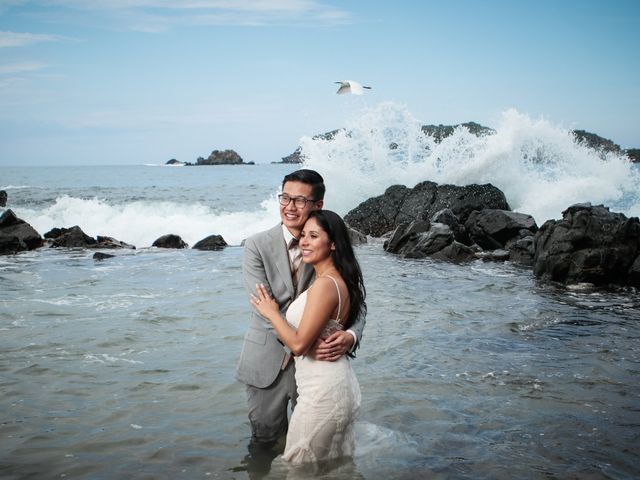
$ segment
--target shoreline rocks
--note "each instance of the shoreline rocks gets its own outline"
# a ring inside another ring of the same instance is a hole
[[[382,195],[368,199],[346,214],[344,220],[348,225],[364,234],[376,237],[380,237],[402,224],[417,221],[427,221],[436,213],[445,208],[449,209],[460,223],[464,224],[472,211],[488,208],[504,210],[510,210],[504,194],[491,184],[462,186],[448,185],[439,185],[433,182],[422,182],[411,188],[401,185],[395,185],[388,188]]]
[[[97,236],[95,239],[84,233],[78,225],[68,228],[55,228],[44,234],[44,238],[48,241],[50,248],[78,248],[101,249],[116,249],[120,248],[133,249],[137,247],[107,236]]]
[[[43,246],[44,240],[40,235],[33,227],[23,220],[17,217],[11,209],[7,209],[0,217],[0,254],[12,254],[24,251],[33,250]]]
[[[536,278],[566,285],[589,284],[596,286],[629,285],[640,287],[640,220],[636,217],[628,218],[620,213],[612,213],[604,205],[579,204],[571,206],[564,211],[562,220],[547,220],[540,229],[531,215],[510,211],[501,191],[490,185],[472,185],[460,187],[423,182],[411,189],[400,185],[389,187],[383,195],[366,200],[346,215],[345,220],[350,228],[375,237],[389,236],[382,246],[387,252],[414,259],[429,258],[457,262],[479,259],[487,261],[509,261],[532,268]],[[495,208],[496,203],[507,208]],[[437,207],[446,207],[434,212]]]
[[[565,284],[589,283],[599,286],[612,284],[640,286],[640,222],[637,217],[628,218],[623,214],[610,212],[608,207],[588,203],[572,205],[563,212],[563,220],[549,220],[543,224],[535,235],[534,244],[535,253],[533,264],[535,276],[543,280],[548,280]]]

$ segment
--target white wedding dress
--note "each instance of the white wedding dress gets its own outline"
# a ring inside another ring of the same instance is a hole
[[[361,398],[360,387],[351,366],[350,359],[345,355],[335,362],[317,361],[307,356],[295,357],[295,375],[298,393],[297,405],[292,415],[287,435],[283,460],[296,464],[325,461],[345,457],[353,456],[355,445],[354,425],[360,408]],[[286,316],[287,321],[295,328],[299,326],[307,299],[307,289],[289,306]],[[344,329],[340,322],[340,292],[338,288],[339,301],[338,312],[338,319],[329,321],[321,336],[325,337],[334,331]],[[337,281],[330,277],[333,281],[338,289]]]

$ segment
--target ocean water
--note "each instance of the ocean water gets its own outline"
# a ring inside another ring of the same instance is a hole
[[[275,196],[283,176],[298,167],[289,165],[174,167],[143,165],[92,167],[0,167],[0,187],[9,193],[9,207],[43,234],[51,228],[78,225],[89,235],[108,235],[137,246],[136,250],[109,251],[117,257],[95,262],[90,250],[44,249],[0,258],[0,478],[307,478],[276,463],[271,468],[246,461],[249,431],[243,386],[233,379],[250,307],[241,279],[242,239],[279,221]],[[369,309],[368,322],[354,366],[364,396],[355,459],[328,472],[316,472],[317,478],[638,478],[640,474],[640,294],[631,288],[606,291],[560,287],[536,282],[530,270],[513,264],[476,261],[462,265],[426,260],[408,260],[384,253],[379,239],[356,248],[365,275]],[[307,165],[322,172],[328,185],[326,207],[344,213],[394,183],[412,185],[422,180],[459,184],[492,182],[503,190],[513,209],[533,214],[540,224],[573,203],[590,200],[629,215],[639,215],[638,169],[617,156],[600,156],[575,143],[563,128],[510,111],[505,113],[496,135],[479,139],[461,130],[439,145],[423,137],[408,110],[394,105],[379,105],[346,122],[349,132],[330,142],[302,138]],[[222,234],[231,246],[220,252],[150,249],[157,236],[176,232],[191,245],[210,234]],[[391,139],[400,145],[395,151],[388,148]]]

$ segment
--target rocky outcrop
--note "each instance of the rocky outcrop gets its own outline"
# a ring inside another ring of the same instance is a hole
[[[582,130],[573,130],[572,132],[578,142],[590,148],[606,153],[610,152],[618,154],[622,154],[622,150],[620,146],[609,139],[604,138],[596,134]]]
[[[538,228],[532,216],[510,211],[503,193],[491,185],[472,185],[464,187],[449,185],[439,186],[432,182],[424,182],[411,189],[401,186],[390,187],[382,196],[367,200],[346,215],[345,219],[349,224],[374,236],[381,236],[389,226],[394,226],[393,232],[384,244],[384,250],[409,258],[421,258],[428,257],[459,262],[477,258],[500,261],[509,260],[531,266],[533,257],[533,236]]]
[[[407,258],[419,258],[432,257],[444,260],[460,262],[475,258],[473,249],[455,240],[455,235],[451,227],[443,223],[433,223],[426,221],[415,221],[399,225],[395,230],[388,241],[384,242],[384,249],[391,253],[395,253]]]
[[[511,241],[516,241],[526,237],[532,237],[537,232],[538,228],[535,221],[531,215],[504,210],[488,209],[477,211],[473,211],[465,223],[465,227],[471,240],[485,250],[490,250],[503,249]]]
[[[184,165],[184,163],[177,160],[178,159],[173,158],[169,160],[164,164],[167,165]]]
[[[459,223],[464,223],[473,211],[489,208],[504,210],[510,210],[503,192],[490,184],[461,186],[449,185],[440,185],[428,181],[417,184],[413,189],[400,185],[390,186],[382,196],[370,198],[348,213],[345,217],[345,221],[351,227],[367,235],[379,237],[390,231],[395,229],[398,225],[415,221],[428,221],[431,216],[443,209],[449,209],[456,216]]]
[[[5,207],[7,203],[8,197],[7,192],[4,190],[0,190],[0,207]]]
[[[49,241],[50,247],[55,248],[81,248],[104,249],[114,249],[123,248],[134,249],[136,247],[107,236],[98,236],[94,238],[88,235],[78,226],[74,226],[69,228],[54,228],[46,233],[43,237]]]
[[[55,228],[44,234],[45,238],[51,241],[50,246],[54,248],[62,247],[71,248],[88,248],[93,247],[97,244],[97,240],[90,236],[84,233],[78,225],[68,228]]]
[[[352,245],[353,246],[359,245],[368,243],[367,242],[367,236],[362,233],[352,228],[348,227],[347,228]]]
[[[213,150],[207,158],[199,157],[196,161],[196,166],[211,165],[253,165],[255,162],[249,162],[245,163],[239,154],[233,150],[229,149],[223,151],[217,150]],[[184,165],[193,166],[194,164],[188,162]]]
[[[625,152],[628,157],[632,162],[636,163],[640,162],[640,149],[627,149]]]
[[[166,235],[162,236],[155,240],[151,246],[159,248],[164,248],[181,249],[188,248],[188,244],[182,240],[182,239],[179,235],[171,234]]]
[[[43,245],[43,239],[37,231],[22,219],[18,218],[12,210],[8,208],[0,217],[0,254],[13,254],[18,252],[36,249]]]
[[[194,244],[193,249],[213,251],[220,250],[224,248],[228,245],[224,239],[221,235],[210,235]]]
[[[294,152],[282,158],[282,162],[271,162],[274,163],[295,164],[299,164],[303,162],[304,158],[302,154],[302,150],[299,145]],[[343,129],[337,129],[325,133],[316,135],[311,138],[314,140],[320,139],[325,140],[332,140],[338,132]]]
[[[471,133],[477,136],[482,136],[491,135],[497,133],[493,128],[486,127],[474,122],[467,122],[462,124],[450,125],[425,125],[420,128],[424,134],[432,137],[436,143],[440,143],[445,138],[452,135],[457,128],[462,127],[466,128]]]
[[[550,220],[544,223],[535,235],[534,244],[535,255],[533,263],[535,277],[565,284],[590,283],[599,286],[613,284],[629,284],[640,286],[640,223],[637,217],[628,218],[620,213],[612,213],[604,205],[576,204],[563,211],[563,220]]]

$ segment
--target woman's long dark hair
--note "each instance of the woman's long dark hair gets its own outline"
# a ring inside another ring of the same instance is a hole
[[[311,212],[309,218],[315,218],[321,229],[327,233],[330,241],[336,245],[331,254],[335,266],[345,282],[350,296],[350,309],[344,329],[348,329],[360,315],[366,314],[367,308],[365,300],[366,294],[362,273],[358,262],[355,256],[347,226],[339,215],[329,210],[318,210]]]

